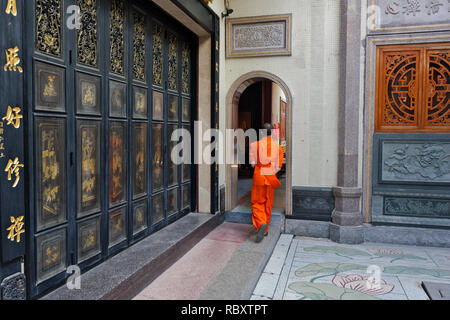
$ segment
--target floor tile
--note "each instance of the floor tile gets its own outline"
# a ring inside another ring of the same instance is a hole
[[[273,298],[278,281],[279,277],[279,275],[267,273],[264,272],[261,276],[253,293],[255,295],[271,298]]]
[[[450,249],[449,249],[445,251],[443,250],[428,250],[426,251],[430,258],[435,262],[438,267],[450,269]]]
[[[275,289],[274,299],[281,300],[288,280],[292,265],[295,253],[297,243],[293,242],[291,242],[287,257],[286,257],[280,277],[277,286],[276,291]]]
[[[429,299],[425,291],[421,286],[422,280],[418,278],[398,277],[399,280],[409,300],[429,300]]]
[[[277,297],[290,300],[302,300],[303,296],[289,287],[294,283],[306,283],[310,281],[330,290],[331,295],[334,289],[326,285],[350,288],[362,293],[369,293],[378,298],[388,300],[428,300],[427,295],[420,285],[423,280],[439,282],[450,283],[450,249],[415,246],[368,243],[357,245],[338,244],[326,239],[318,239],[302,237],[294,237],[286,259],[290,259],[289,263],[290,267],[286,270],[286,260],[282,267],[284,294],[278,293]],[[364,285],[371,274],[367,268],[372,266],[380,268],[382,282],[380,288],[374,291]],[[278,259],[283,255],[278,252],[273,256]],[[277,260],[278,271],[281,265]],[[320,293],[316,298],[321,298]]]

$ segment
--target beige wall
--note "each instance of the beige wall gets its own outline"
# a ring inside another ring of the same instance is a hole
[[[292,57],[270,57],[225,59],[225,28],[224,19],[221,19],[221,37],[220,120],[220,126],[223,130],[226,125],[225,97],[232,83],[243,74],[254,71],[265,71],[275,74],[287,84],[293,96],[292,133],[293,140],[292,147],[292,169],[293,173],[292,186],[334,186],[337,182],[337,128],[339,88],[339,0],[284,0],[280,1],[266,0],[230,0],[230,6],[234,11],[231,18],[292,13]],[[219,16],[224,9],[222,0],[214,0],[210,6]],[[225,170],[221,167],[220,184],[225,184]]]
[[[211,36],[199,37],[199,63],[198,61],[199,77],[198,81],[199,87],[203,89],[198,92],[198,100],[199,106],[208,106],[206,107],[200,107],[198,111],[198,120],[202,122],[201,130],[203,133],[211,128],[211,108],[209,107],[211,104],[211,70]],[[210,212],[211,203],[210,199],[211,181],[211,176],[210,165],[202,163],[198,165],[198,211],[202,213]],[[196,138],[197,140],[196,147],[202,146],[202,148],[194,150],[198,159],[202,159],[202,153],[205,147],[209,146],[209,142],[202,140],[203,135],[199,134]]]

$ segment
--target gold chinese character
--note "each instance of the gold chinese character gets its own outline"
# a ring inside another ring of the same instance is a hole
[[[20,174],[19,169],[22,167],[24,167],[24,165],[20,163],[18,157],[16,157],[13,162],[11,159],[10,159],[4,171],[8,173],[7,178],[8,176],[8,181],[11,181],[12,177],[13,172],[14,173],[16,178],[14,183],[12,187],[15,188],[17,185],[20,179]]]
[[[4,71],[17,71],[17,70],[22,73],[23,69],[19,66],[21,60],[20,59],[18,55],[19,49],[17,45],[16,47],[5,50],[7,63],[6,63],[4,67]]]
[[[23,229],[24,224],[23,220],[25,216],[21,216],[17,218],[17,219],[11,216],[10,220],[12,225],[6,229],[9,233],[7,238],[11,241],[17,240],[16,241],[18,244],[21,240],[20,238],[21,234],[25,232],[25,229]]]
[[[5,11],[7,15],[8,14],[12,14],[13,16],[17,16],[17,11],[16,0],[8,0],[7,6]]]
[[[11,106],[8,106],[7,112],[5,117],[2,118],[2,120],[6,120],[8,125],[12,124],[16,129],[20,127],[20,125],[21,119],[24,117],[20,114],[19,113],[21,112],[21,108],[19,107],[11,108]]]

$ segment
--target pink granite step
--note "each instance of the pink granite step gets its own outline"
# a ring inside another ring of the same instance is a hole
[[[253,226],[230,223],[225,222],[214,230],[187,253],[178,261],[156,279],[146,288],[133,299],[138,300],[193,300],[198,299],[201,293],[218,272],[222,269],[231,257],[238,246],[248,238],[253,230]]]

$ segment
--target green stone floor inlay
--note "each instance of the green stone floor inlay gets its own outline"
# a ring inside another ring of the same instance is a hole
[[[276,286],[275,290],[265,292],[274,292],[273,296],[265,296],[256,291],[251,299],[316,300],[372,300],[376,299],[399,300],[425,300],[429,299],[422,286],[422,281],[450,284],[450,248],[423,247],[370,243],[355,245],[338,244],[326,239],[317,239],[302,237],[294,237],[290,243],[289,250],[282,264],[282,270],[276,281]],[[257,288],[265,288],[264,280],[271,276],[270,270],[263,274]],[[273,287],[274,278],[271,282]]]

